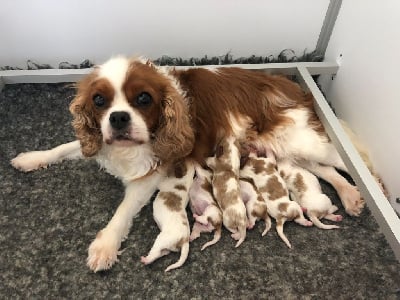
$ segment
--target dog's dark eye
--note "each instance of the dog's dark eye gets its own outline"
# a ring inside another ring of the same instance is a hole
[[[93,101],[96,107],[100,107],[104,106],[106,101],[104,97],[103,96],[99,94],[95,94],[93,97]]]
[[[142,107],[150,105],[152,102],[152,98],[150,94],[146,92],[141,92],[137,97],[135,103],[138,106],[142,106]]]

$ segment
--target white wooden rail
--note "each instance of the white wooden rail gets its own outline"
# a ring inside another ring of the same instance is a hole
[[[389,202],[383,194],[378,185],[347,136],[333,112],[321,92],[318,88],[311,76],[321,74],[336,74],[338,69],[338,65],[334,63],[324,62],[303,62],[301,63],[246,64],[233,65],[201,66],[206,68],[229,67],[237,67],[274,73],[281,73],[289,75],[297,75],[304,88],[309,90],[314,95],[315,101],[315,109],[329,136],[338,150],[350,174],[359,188],[361,193],[387,240],[394,252],[400,262],[400,220],[394,211]],[[0,71],[0,90],[7,84],[30,83],[43,83],[74,82],[79,80],[93,69],[47,69],[45,70],[18,70]],[[177,69],[182,69],[193,68],[193,66],[187,67],[178,66]]]

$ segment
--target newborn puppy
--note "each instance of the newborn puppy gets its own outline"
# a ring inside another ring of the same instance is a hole
[[[240,192],[239,181],[240,155],[237,142],[234,136],[229,136],[229,137],[221,141],[217,148],[215,156],[207,158],[206,163],[213,171],[212,187],[215,198],[222,211],[224,226],[232,233],[231,237],[237,241],[235,248],[237,247],[245,240],[247,223],[246,208],[241,198]]]
[[[293,200],[300,204],[301,207],[306,209],[306,214],[317,227],[324,229],[329,229],[340,228],[335,225],[327,225],[322,223],[319,219],[324,218],[333,221],[341,221],[343,216],[333,214],[338,209],[325,194],[322,193],[321,187],[317,177],[307,170],[295,165],[288,160],[279,161],[277,165],[281,176],[285,181],[290,192]]]
[[[158,235],[148,255],[141,257],[141,262],[147,265],[162,256],[169,254],[170,251],[182,251],[179,260],[166,268],[165,272],[182,266],[188,257],[189,249],[189,242],[190,228],[186,212],[186,208],[188,201],[188,191],[193,181],[194,169],[192,162],[179,162],[174,167],[174,174],[165,179],[159,186],[159,192],[153,204],[153,212],[154,218],[161,232]]]
[[[212,185],[212,175],[211,171],[207,170],[196,164],[195,169],[196,176],[189,191],[189,204],[195,220],[190,237],[190,241],[192,241],[200,236],[201,232],[212,232],[215,228],[214,238],[210,241],[204,244],[201,249],[202,250],[218,242],[221,238],[222,220],[222,213],[213,196]]]
[[[268,214],[266,202],[264,200],[256,187],[252,178],[242,177],[240,179],[240,186],[242,201],[244,202],[246,209],[248,221],[247,228],[251,230],[254,226],[257,220],[261,219],[265,221],[265,229],[262,234],[263,237],[268,231],[271,227],[271,220]]]
[[[283,231],[284,222],[293,220],[303,226],[312,226],[312,223],[304,218],[303,212],[299,204],[289,199],[288,191],[285,182],[280,176],[276,168],[276,161],[271,151],[267,152],[268,157],[258,157],[254,152],[250,152],[247,162],[241,171],[241,175],[249,178],[253,178],[255,184],[267,204],[268,212],[276,221],[276,229],[278,234],[288,247],[291,248],[291,245]]]

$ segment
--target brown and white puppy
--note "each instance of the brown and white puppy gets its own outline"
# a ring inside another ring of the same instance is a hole
[[[221,238],[222,224],[222,212],[214,198],[212,187],[212,171],[202,168],[198,163],[195,167],[195,171],[196,175],[189,191],[189,204],[195,220],[190,237],[190,241],[192,241],[200,236],[201,232],[211,232],[215,230],[213,239],[202,246],[201,250],[202,250],[218,242]]]
[[[179,260],[166,268],[165,272],[175,269],[183,265],[188,256],[189,250],[189,244],[190,228],[186,212],[186,208],[188,201],[188,191],[193,181],[194,171],[193,163],[186,163],[182,162],[174,166],[174,172],[163,181],[159,186],[160,190],[153,203],[153,212],[154,218],[161,232],[160,232],[147,256],[141,256],[141,262],[147,265],[160,257],[168,254],[172,251],[181,252]]]
[[[296,201],[301,207],[306,209],[306,213],[314,225],[322,229],[334,229],[339,227],[335,225],[328,225],[324,224],[319,220],[322,218],[337,222],[342,220],[342,216],[333,214],[338,209],[325,194],[322,193],[321,187],[317,177],[308,171],[287,160],[282,160],[277,163],[279,174],[284,179],[289,190],[290,191],[292,200]]]
[[[108,269],[116,262],[120,246],[130,230],[132,219],[150,199],[163,179],[163,167],[179,159],[193,158],[202,164],[207,157],[213,155],[218,142],[228,135],[233,134],[241,140],[249,140],[261,149],[271,147],[277,157],[308,162],[307,169],[328,182],[336,189],[348,214],[355,216],[359,215],[364,204],[357,189],[335,170],[346,168],[314,111],[312,95],[303,91],[299,85],[284,77],[233,67],[179,69],[157,66],[146,59],[117,56],[94,68],[78,85],[76,96],[70,106],[77,140],[47,150],[22,153],[10,162],[15,168],[27,172],[69,159],[95,158],[105,170],[121,179],[125,185],[125,197],[109,222],[90,245],[88,253],[88,266],[95,271]],[[248,135],[248,128],[252,129],[252,136]]]
[[[265,224],[265,229],[262,233],[262,237],[268,232],[271,227],[271,221],[270,217],[268,213],[267,205],[261,194],[258,190],[252,178],[247,178],[240,176],[240,186],[242,201],[244,202],[246,209],[248,221],[247,228],[252,230],[257,220],[264,220]]]
[[[267,205],[268,212],[276,221],[276,229],[278,234],[288,247],[291,248],[291,245],[283,231],[283,226],[286,221],[294,221],[299,224],[305,226],[312,226],[312,222],[305,219],[301,208],[298,203],[290,200],[287,188],[285,182],[280,176],[276,168],[276,162],[271,152],[267,152],[267,157],[258,157],[254,152],[250,152],[247,162],[241,171],[242,176],[253,179],[256,186],[260,192]]]
[[[222,211],[223,221],[224,226],[232,233],[231,237],[237,241],[235,247],[237,247],[245,240],[246,234],[247,221],[246,208],[241,198],[239,182],[240,156],[237,139],[233,136],[229,136],[221,141],[217,148],[215,156],[209,157],[206,161],[207,165],[213,170],[212,186],[214,195],[217,202]]]

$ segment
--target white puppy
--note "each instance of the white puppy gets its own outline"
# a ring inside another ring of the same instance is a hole
[[[322,193],[321,187],[317,177],[307,170],[293,164],[289,160],[285,159],[278,162],[277,166],[281,176],[285,181],[290,192],[293,200],[300,204],[301,207],[306,210],[306,214],[317,227],[324,229],[329,229],[340,228],[335,225],[327,225],[322,223],[319,219],[324,218],[333,221],[341,221],[343,216],[333,214],[338,209],[325,194]]]
[[[247,223],[246,208],[241,198],[240,192],[239,181],[240,155],[237,140],[232,136],[229,137],[221,141],[217,148],[215,156],[207,158],[206,163],[213,171],[213,177],[212,181],[213,191],[216,200],[222,211],[223,217],[223,225],[232,233],[231,237],[237,241],[235,248],[237,247],[245,240]]]
[[[212,172],[201,167],[200,165],[196,164],[195,168],[196,176],[192,185],[189,191],[189,195],[190,207],[195,221],[193,225],[190,241],[192,241],[200,236],[201,232],[211,232],[215,230],[213,239],[202,246],[201,250],[202,250],[218,242],[221,238],[222,220],[222,212],[214,198],[212,188]]]
[[[278,234],[288,247],[291,248],[291,245],[283,231],[284,222],[293,220],[303,226],[312,226],[312,222],[305,219],[301,208],[296,202],[290,200],[287,188],[285,182],[280,176],[276,168],[276,162],[272,152],[268,152],[268,157],[258,157],[254,152],[250,152],[247,163],[246,164],[241,171],[242,176],[253,178],[255,184],[267,204],[268,212],[276,221],[276,229]]]
[[[154,218],[161,232],[158,235],[147,257],[141,256],[141,262],[145,264],[149,264],[160,257],[169,254],[170,251],[182,251],[179,260],[166,268],[165,272],[182,266],[188,257],[189,249],[189,244],[190,228],[186,212],[186,208],[188,201],[188,191],[193,181],[194,169],[192,162],[183,163],[183,162],[174,166],[174,173],[171,177],[167,177],[159,186],[160,190],[153,204],[153,210]]]

